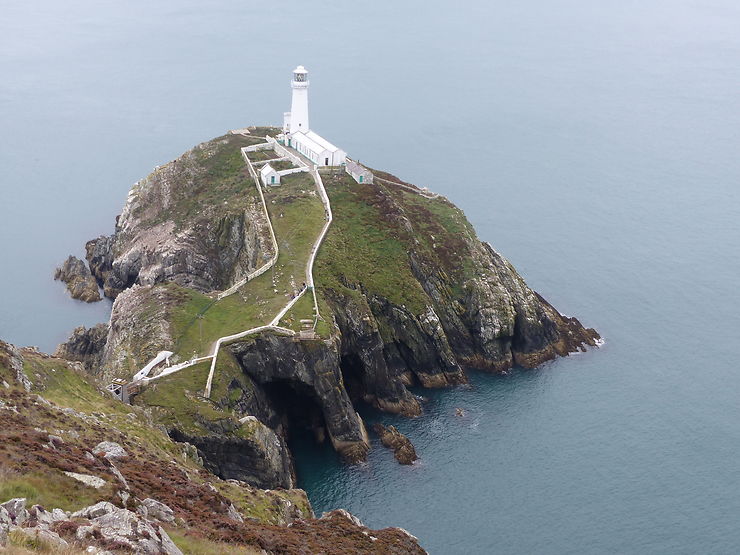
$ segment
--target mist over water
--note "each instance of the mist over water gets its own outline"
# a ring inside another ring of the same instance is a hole
[[[132,183],[197,143],[248,124],[279,123],[290,102],[289,72],[300,63],[310,70],[311,126],[363,162],[443,194],[464,209],[481,237],[510,259],[529,284],[557,307],[599,330],[608,342],[603,348],[504,377],[472,373],[470,386],[444,391],[417,391],[428,398],[423,417],[411,420],[365,411],[366,420],[393,423],[413,441],[422,460],[411,468],[402,467],[376,442],[367,465],[344,467],[329,450],[297,440],[299,478],[317,512],[344,506],[372,527],[399,525],[414,533],[431,553],[730,553],[740,545],[740,380],[737,363],[740,322],[740,155],[740,4],[731,0],[568,1],[472,2],[450,6],[418,1],[358,3],[128,2],[3,2],[0,23],[0,242],[0,339],[51,350],[77,326],[107,320],[111,303],[88,305],[70,299],[52,271],[70,252],[82,257],[85,240],[111,232]]]

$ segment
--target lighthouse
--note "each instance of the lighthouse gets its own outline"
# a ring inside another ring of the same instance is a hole
[[[284,114],[284,132],[288,132],[292,134],[298,132],[305,132],[309,131],[308,99],[308,89],[309,83],[307,70],[300,64],[293,72],[291,84],[292,94],[291,111]]]
[[[346,163],[346,152],[331,143],[309,128],[308,101],[308,71],[300,64],[293,72],[291,83],[292,95],[291,112],[284,112],[283,127],[283,134],[278,136],[278,140],[287,147],[292,148],[307,158],[317,166],[340,166]]]

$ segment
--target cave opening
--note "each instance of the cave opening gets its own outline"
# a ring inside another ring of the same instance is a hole
[[[291,442],[297,437],[312,436],[315,442],[322,443],[327,439],[327,431],[323,411],[314,392],[311,388],[300,383],[286,380],[278,380],[263,384],[263,388],[280,419],[280,431],[287,441]]]
[[[355,407],[359,403],[364,401],[366,390],[363,379],[364,369],[364,365],[358,356],[354,353],[350,353],[341,357],[340,364],[340,368],[342,375],[345,390],[349,396],[351,401]]]

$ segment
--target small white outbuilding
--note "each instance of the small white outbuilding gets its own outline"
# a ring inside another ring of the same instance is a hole
[[[280,175],[268,162],[260,170],[260,174],[262,182],[265,186],[270,185],[275,186],[280,185]]]

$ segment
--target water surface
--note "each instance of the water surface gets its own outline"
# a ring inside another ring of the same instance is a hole
[[[342,467],[332,453],[303,443],[298,450],[300,478],[318,512],[341,505],[372,526],[403,525],[432,553],[731,553],[740,545],[740,381],[736,365],[740,308],[736,277],[740,274],[740,4],[731,0],[664,0],[577,2],[573,0],[476,1],[449,6],[426,2],[312,3],[48,1],[4,1],[0,21],[0,247],[0,338],[51,350],[76,326],[106,320],[110,304],[85,305],[69,299],[61,285],[50,280],[54,267],[70,253],[81,255],[85,240],[110,231],[132,183],[195,144],[242,125],[279,122],[290,101],[290,70],[301,63],[311,71],[311,122],[318,131],[362,161],[444,194],[464,209],[481,236],[511,260],[531,285],[562,310],[599,329],[608,341],[605,348],[504,377],[471,374],[471,387],[430,393],[424,417],[410,421],[366,412],[366,419],[392,422],[413,439],[422,460],[412,468],[399,467],[387,450],[377,447],[364,467]]]

